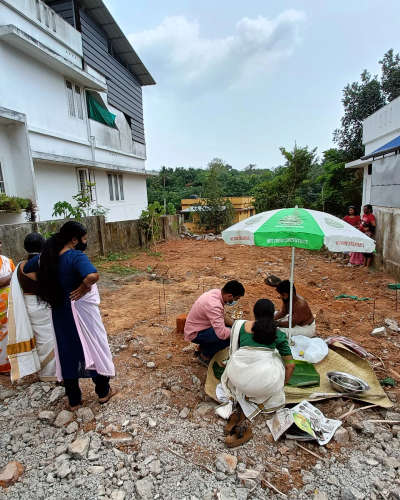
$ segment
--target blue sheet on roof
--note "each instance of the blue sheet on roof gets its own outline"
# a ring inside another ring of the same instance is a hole
[[[400,136],[397,137],[379,148],[375,150],[371,153],[368,155],[373,155],[378,153],[382,153],[388,150],[398,147],[400,148]]]

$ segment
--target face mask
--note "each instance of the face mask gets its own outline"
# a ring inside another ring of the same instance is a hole
[[[79,241],[77,245],[75,247],[76,250],[79,250],[83,252],[87,249],[87,243],[83,243],[82,241]]]
[[[227,303],[228,306],[233,306],[237,304],[238,302],[238,300],[234,300],[232,301]]]

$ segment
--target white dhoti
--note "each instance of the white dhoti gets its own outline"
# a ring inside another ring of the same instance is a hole
[[[224,418],[229,418],[236,402],[240,405],[246,417],[251,420],[260,412],[275,410],[285,405],[284,385],[285,371],[282,359],[277,351],[272,349],[259,347],[244,347],[238,348],[239,342],[239,332],[244,321],[236,321],[232,329],[231,338],[231,349],[230,358],[221,379],[221,383],[218,392],[225,403],[215,411]]]
[[[11,367],[11,380],[14,381],[37,372],[42,381],[56,381],[56,370],[54,352],[54,346],[55,338],[51,310],[47,304],[39,301],[36,295],[24,295],[18,280],[18,267],[14,272],[11,282],[11,290],[9,304],[9,330],[7,351]]]
[[[301,326],[295,325],[297,326],[292,326],[291,333],[292,337],[298,335],[302,335],[308,337],[315,337],[316,335],[316,325],[315,318],[314,321],[309,325]],[[288,336],[289,328],[285,328],[278,326],[279,330],[283,331],[286,335],[287,336]],[[290,317],[286,316],[283,320],[288,321]]]

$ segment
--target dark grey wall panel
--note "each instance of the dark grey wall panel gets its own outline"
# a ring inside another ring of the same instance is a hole
[[[85,11],[81,8],[80,15],[83,49],[84,58],[87,63],[106,77],[108,85],[108,94],[107,98],[110,105],[123,112],[131,118],[131,122],[132,136],[134,140],[141,143],[145,143],[144,132],[142,98],[142,89],[132,73],[126,68],[114,57],[108,51],[108,41],[106,35],[96,24]]]
[[[59,15],[66,21],[70,24],[75,27],[75,23],[73,11],[73,0],[54,0],[52,1],[48,0],[46,3]]]

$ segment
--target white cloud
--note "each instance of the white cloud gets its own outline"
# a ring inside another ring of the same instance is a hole
[[[167,17],[155,28],[129,35],[131,43],[158,82],[163,85],[173,84],[174,86],[195,88],[204,90],[210,88],[223,88],[241,85],[259,75],[268,73],[279,62],[289,57],[300,40],[300,31],[305,19],[305,13],[295,10],[287,10],[272,19],[261,16],[254,18],[244,17],[237,22],[234,33],[223,38],[206,38],[201,35],[199,23],[182,16]]]

